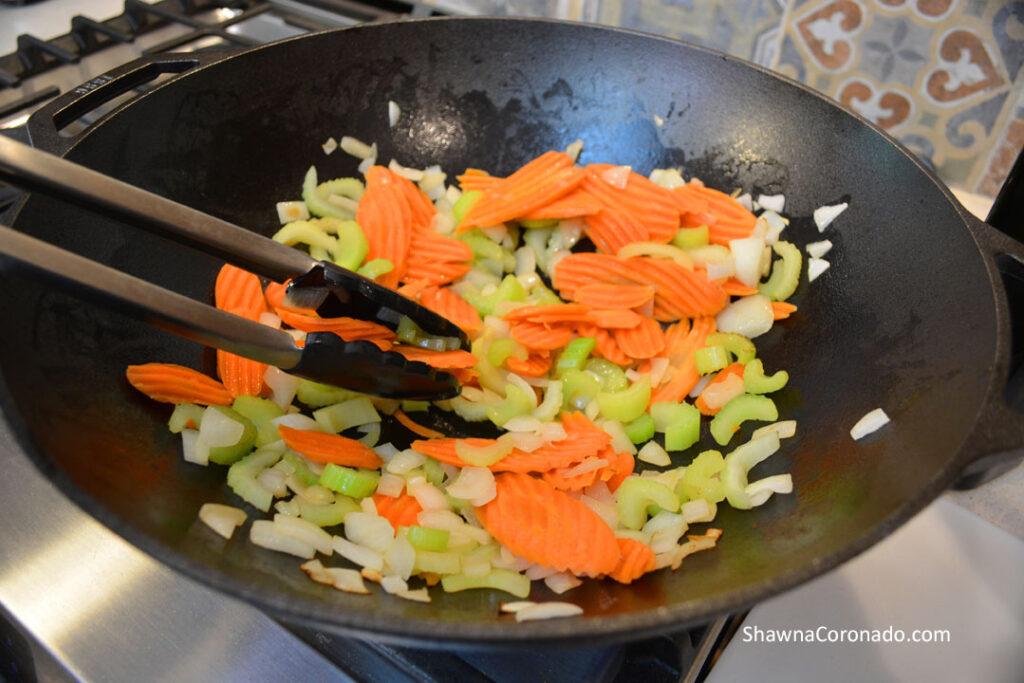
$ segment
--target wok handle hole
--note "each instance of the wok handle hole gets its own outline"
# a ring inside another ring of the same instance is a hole
[[[1007,254],[1000,254],[995,259],[1007,296],[1011,327],[1011,352],[1008,381],[1006,389],[1006,403],[1016,412],[1024,414],[1024,263]]]
[[[66,138],[79,137],[83,132],[102,118],[122,108],[140,95],[156,87],[163,82],[198,65],[199,61],[195,59],[178,59],[180,60],[150,63],[131,71],[111,77],[105,81],[101,77],[89,83],[96,85],[53,115],[53,124],[59,136]]]

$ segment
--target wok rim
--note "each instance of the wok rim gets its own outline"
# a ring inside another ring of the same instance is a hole
[[[471,647],[564,646],[571,640],[587,639],[588,645],[624,641],[708,622],[723,614],[733,613],[807,582],[852,559],[891,534],[949,488],[968,461],[966,447],[978,425],[981,414],[999,392],[1000,349],[1008,342],[994,263],[981,246],[976,229],[948,187],[907,148],[870,121],[809,86],[747,60],[687,42],[637,30],[553,19],[506,17],[428,17],[359,25],[300,35],[203,60],[196,67],[174,77],[103,117],[59,154],[66,157],[80,141],[145,98],[189,76],[231,60],[322,34],[384,29],[393,24],[491,22],[529,24],[557,24],[660,41],[731,62],[809,94],[881,136],[921,171],[945,198],[974,242],[976,255],[981,258],[990,284],[996,328],[991,371],[981,404],[976,407],[967,435],[927,485],[873,526],[832,553],[786,573],[749,584],[716,597],[611,616],[517,622],[500,619],[459,623],[400,617],[382,617],[370,612],[349,613],[308,599],[246,587],[218,569],[191,558],[130,525],[81,488],[39,448],[16,408],[4,376],[0,372],[0,408],[22,453],[71,502],[126,541],[179,574],[284,621],[364,638],[371,636],[390,642],[427,647],[467,646]],[[77,97],[59,98],[36,113],[28,125],[50,115]],[[151,61],[144,56],[124,66]],[[24,199],[12,212],[17,218]]]

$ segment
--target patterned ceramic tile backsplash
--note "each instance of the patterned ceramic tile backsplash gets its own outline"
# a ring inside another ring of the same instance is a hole
[[[1024,143],[1024,1],[993,0],[631,0],[433,0],[440,5],[454,5],[474,13],[550,16],[623,26],[688,40],[756,62],[821,90],[882,127],[935,168],[948,185],[993,197]]]

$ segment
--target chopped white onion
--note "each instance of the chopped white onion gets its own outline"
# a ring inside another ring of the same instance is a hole
[[[416,555],[415,550],[404,534],[399,534],[384,554],[385,568],[384,573],[388,576],[395,576],[407,580],[413,573]],[[402,590],[408,589],[406,585]]]
[[[389,473],[385,473],[381,475],[376,492],[381,495],[396,498],[403,493],[405,486],[405,479],[397,475]]]
[[[424,172],[423,170],[406,167],[402,165],[392,158],[389,163],[388,168],[393,172],[413,182],[418,182],[422,180],[424,176]]]
[[[522,609],[537,604],[531,601],[511,601],[513,602],[501,603],[499,610],[503,613],[508,613],[513,614]]]
[[[587,400],[587,401],[583,409],[584,414],[589,420],[593,421],[597,419],[600,413],[600,406],[596,400],[584,399],[584,397],[578,397],[573,401],[577,403]]]
[[[889,422],[890,419],[882,408],[876,408],[865,415],[857,422],[850,432],[853,439],[858,440],[876,431]]]
[[[730,373],[728,377],[719,382],[709,385],[703,393],[703,400],[709,409],[714,410],[719,409],[733,399],[745,393],[745,387],[743,379],[738,375]]]
[[[226,415],[215,407],[211,406],[206,408],[203,414],[199,431],[200,438],[211,448],[230,446],[238,443],[244,431],[244,424]]]
[[[688,396],[692,398],[696,398],[710,382],[714,377],[714,375],[703,375],[697,382],[693,388],[689,393]]]
[[[733,276],[735,273],[734,261],[730,254],[729,258],[717,263],[709,262],[706,265],[707,278],[713,281],[726,279]]]
[[[376,157],[376,145],[369,145],[353,137],[347,136],[342,136],[340,143],[341,149],[351,156],[358,158],[362,160],[372,157]]]
[[[286,408],[291,405],[299,384],[299,378],[288,374],[274,366],[268,366],[264,376],[265,382],[272,392],[270,400],[282,408]]]
[[[331,567],[324,570],[333,580],[333,586],[337,589],[346,592],[360,594],[369,594],[370,592],[365,585],[361,573],[353,569],[336,567]]]
[[[398,104],[389,100],[388,105],[388,112],[389,126],[394,127],[399,121],[401,114],[401,110]]]
[[[732,254],[736,278],[746,285],[752,287],[756,287],[761,277],[762,261],[765,244],[763,237],[753,236],[729,241],[729,248]]]
[[[313,545],[297,538],[287,533],[270,520],[255,520],[250,527],[250,541],[255,545],[272,550],[290,554],[307,559],[312,559],[316,551]]]
[[[831,250],[833,243],[829,240],[822,240],[820,241],[807,244],[805,248],[806,253],[811,257],[821,259]]]
[[[183,459],[188,462],[205,466],[209,464],[209,445],[200,439],[198,430],[188,429],[184,429],[181,433],[183,455]]]
[[[770,299],[762,295],[758,294],[740,298],[729,305],[716,316],[717,330],[724,333],[735,333],[753,339],[770,330],[774,322],[774,316]]]
[[[543,428],[543,423],[537,418],[530,415],[522,415],[511,418],[504,424],[503,429],[509,432],[538,432]]]
[[[256,477],[257,482],[272,493],[276,497],[281,497],[287,494],[286,478],[289,476],[280,470],[272,468],[268,468],[260,472]]]
[[[583,613],[583,609],[577,605],[571,603],[559,602],[549,602],[530,605],[515,612],[515,618],[517,622],[576,616]]]
[[[758,220],[763,220],[766,226],[764,235],[766,244],[774,244],[779,238],[782,232],[787,226],[785,219],[773,211],[767,210],[761,214]]]
[[[327,198],[327,202],[341,209],[354,218],[358,210],[358,203],[357,201],[343,195],[337,194],[330,194]]]
[[[485,234],[490,239],[496,243],[500,243],[508,234],[508,230],[504,223],[490,226],[483,226],[479,228],[481,232]]]
[[[419,503],[423,510],[447,510],[452,507],[447,500],[444,493],[428,482],[422,477],[415,477],[407,482],[407,492],[415,498]]]
[[[363,159],[360,163],[357,168],[358,172],[364,175],[368,172],[370,168],[377,164],[377,160],[376,155]]]
[[[757,205],[764,209],[767,209],[779,213],[783,211],[785,203],[785,197],[783,194],[771,195],[766,195],[762,194],[757,197],[756,201]]]
[[[447,493],[457,498],[467,500],[474,506],[481,506],[493,500],[496,495],[496,486],[493,474],[487,467],[464,467],[456,480],[447,487]]]
[[[407,473],[423,465],[426,461],[426,456],[416,451],[410,449],[406,449],[394,455],[387,463],[386,470],[394,475],[399,475]]]
[[[624,189],[628,182],[632,167],[624,164],[623,166],[613,166],[607,169],[600,174],[600,178],[612,186],[618,189]]]
[[[583,503],[601,518],[610,527],[614,529],[618,526],[619,522],[618,510],[614,500],[606,500],[593,497],[585,494],[580,496],[579,500]]]
[[[765,503],[774,493],[787,494],[792,492],[793,488],[793,484],[791,475],[787,473],[767,477],[756,481],[748,485],[744,491],[746,495],[750,497],[752,505],[756,507]]]
[[[408,591],[408,585],[406,580],[399,576],[391,575],[393,576],[385,576],[381,582],[381,586],[386,593],[393,594]]]
[[[425,603],[430,603],[431,601],[430,595],[426,587],[421,587],[421,588],[403,591],[401,591],[395,594],[397,597],[411,601]]]
[[[564,152],[571,158],[574,163],[576,162],[582,150],[584,143],[582,139],[576,139],[576,140],[568,144]]]
[[[527,246],[523,246],[515,251],[515,256],[516,262],[515,273],[516,277],[537,271],[536,270],[536,256],[532,249]]]
[[[279,221],[282,225],[295,221],[304,220],[309,219],[310,215],[308,209],[303,201],[286,201],[276,203],[276,208]]]
[[[246,515],[243,510],[231,506],[214,503],[205,503],[200,509],[198,518],[218,534],[226,539],[230,539],[233,534],[234,529],[241,525],[246,519]]]
[[[344,521],[345,535],[352,542],[372,549],[381,553],[385,552],[393,542],[395,535],[394,529],[389,521],[383,517],[359,511],[354,511],[347,514]]]
[[[652,440],[646,443],[638,452],[637,457],[640,461],[648,463],[656,466],[665,467],[671,465],[671,460],[667,452],[656,442]]]
[[[716,515],[717,511],[717,505],[709,502],[702,498],[698,498],[682,503],[680,510],[680,514],[687,524],[699,523],[712,521]]]
[[[808,259],[808,280],[809,282],[813,281],[830,267],[830,262],[820,258],[813,258]]]
[[[759,428],[752,433],[751,438],[756,439],[766,435],[770,432],[774,432],[780,439],[785,438],[790,438],[794,436],[796,432],[796,428],[797,424],[795,420],[786,420],[773,423]]]
[[[558,470],[559,474],[564,477],[570,478],[588,473],[595,470],[601,469],[609,464],[607,460],[603,458],[590,458],[570,467]]]
[[[322,148],[325,154],[328,155],[332,154],[338,147],[338,143],[333,137],[329,137],[322,145]]]
[[[283,425],[295,429],[322,432],[322,427],[314,419],[300,413],[292,413],[273,418],[269,421],[278,426]]]
[[[378,515],[378,513],[375,500],[371,497],[365,497],[359,501],[360,508],[364,512],[371,515]]]
[[[525,571],[525,576],[532,581],[545,579],[558,573],[558,569],[542,566],[537,564],[533,564]]]
[[[335,552],[346,559],[364,568],[377,571],[381,571],[384,565],[383,554],[379,551],[352,542],[339,536],[332,537],[332,546]]]
[[[282,533],[312,546],[319,552],[329,556],[333,553],[331,535],[315,524],[304,519],[288,515],[274,514],[273,523]]]
[[[686,184],[685,180],[682,176],[679,169],[671,168],[667,169],[654,169],[648,178],[655,184],[668,189],[672,189]]]
[[[819,231],[822,232],[848,207],[848,203],[845,202],[835,205],[822,206],[814,210],[813,215],[814,221]]]

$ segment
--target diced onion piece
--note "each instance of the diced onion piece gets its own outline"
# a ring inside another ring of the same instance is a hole
[[[447,493],[452,496],[467,500],[474,506],[481,506],[493,500],[496,495],[496,486],[493,474],[490,470],[484,467],[464,467],[456,480],[447,487]]]
[[[537,418],[530,415],[522,415],[511,418],[503,425],[503,429],[509,432],[538,432],[543,428],[543,423]]]
[[[422,466],[426,461],[426,457],[420,453],[410,449],[406,449],[394,455],[387,461],[386,471],[396,475],[404,474]]]
[[[360,508],[364,512],[371,515],[376,515],[378,514],[375,502],[372,497],[368,496],[359,501]]]
[[[739,334],[749,339],[753,339],[770,330],[774,322],[774,316],[770,299],[760,294],[740,298],[723,309],[716,317],[717,328],[719,332]]]
[[[877,408],[864,415],[854,426],[850,432],[853,439],[858,440],[876,431],[889,422],[890,419],[882,408]]]
[[[770,498],[773,493],[787,494],[792,492],[793,488],[792,476],[789,473],[771,476],[756,481],[748,485],[745,489],[746,496],[749,496],[753,506],[758,506],[763,504]]]
[[[582,475],[595,470],[601,469],[609,464],[607,460],[603,458],[591,458],[571,467],[558,470],[558,473],[562,476],[569,478]]]
[[[613,420],[604,420],[598,425],[604,431],[612,437],[610,444],[618,453],[624,451],[634,455],[637,453],[637,448],[629,438],[620,422]]]
[[[426,587],[422,587],[418,589],[408,590],[395,593],[396,596],[407,600],[425,603],[430,603],[431,599],[428,591]]]
[[[401,114],[401,110],[398,104],[389,100],[388,105],[388,110],[389,126],[394,127],[399,121]]]
[[[347,513],[344,523],[346,537],[354,543],[365,546],[381,553],[387,551],[394,539],[395,532],[391,524],[386,518],[360,511]]]
[[[583,609],[577,605],[571,603],[559,602],[549,602],[534,604],[515,611],[516,622],[576,616],[583,614]]]
[[[757,205],[764,209],[767,209],[779,213],[783,211],[785,203],[785,197],[783,194],[771,195],[760,194],[756,199]]]
[[[370,168],[377,164],[376,154],[374,156],[363,159],[360,163],[357,168],[358,172],[364,175],[368,172]]]
[[[303,201],[286,201],[276,203],[276,208],[279,221],[282,225],[292,222],[302,220],[308,220],[310,216],[308,209]]]
[[[211,405],[210,407],[206,408],[203,414],[199,431],[200,438],[211,448],[230,446],[238,443],[244,431],[244,425],[240,422],[233,419]]]
[[[667,169],[654,169],[648,178],[655,184],[668,189],[672,189],[686,184],[685,180],[682,176],[679,169],[671,168]]]
[[[322,148],[325,154],[328,155],[332,154],[338,147],[338,143],[333,137],[329,137],[322,145]]]
[[[649,441],[638,451],[637,458],[642,461],[654,465],[664,467],[671,465],[671,460],[664,448],[654,441]]]
[[[279,469],[268,468],[262,471],[256,476],[256,481],[262,486],[271,492],[276,497],[281,497],[287,494],[287,490],[286,481],[287,475]]]
[[[371,146],[351,136],[343,136],[340,141],[340,148],[348,154],[362,160],[376,155],[375,145]]]
[[[822,206],[814,210],[813,215],[814,221],[819,231],[822,232],[848,207],[848,203],[845,202],[835,205]]]
[[[331,567],[324,570],[333,580],[333,586],[337,589],[346,592],[360,594],[369,594],[370,592],[363,582],[363,578],[360,572],[354,569],[335,567]]]
[[[241,509],[226,505],[214,503],[206,503],[200,509],[198,518],[218,534],[226,539],[230,539],[234,530],[246,520],[246,513]]]
[[[384,554],[386,576],[395,576],[407,581],[413,572],[416,556],[416,551],[404,534],[399,534]],[[400,590],[407,590],[406,586]]]
[[[808,259],[808,282],[813,281],[830,267],[830,262],[820,258],[813,258]]]
[[[763,220],[766,226],[765,237],[766,244],[772,244],[777,241],[781,233],[787,226],[785,219],[775,212],[768,209],[760,215],[759,221]]]
[[[525,573],[526,577],[532,581],[537,580],[542,580],[550,576],[552,576],[558,573],[558,569],[556,569],[535,564],[530,566]]]
[[[806,253],[811,257],[821,259],[831,250],[833,243],[829,240],[824,240],[807,244],[805,248]]]
[[[693,500],[687,501],[681,504],[679,513],[683,518],[687,524],[709,522],[713,520],[717,512],[717,505],[713,504],[702,498],[698,498]]]
[[[508,613],[513,614],[523,609],[538,604],[531,601],[522,600],[524,601],[516,601],[501,603],[499,608],[502,613]]]
[[[274,366],[268,366],[264,376],[264,380],[272,392],[270,400],[282,408],[286,408],[291,405],[300,382],[299,378],[288,374]]]
[[[737,202],[747,210],[752,212],[753,208],[753,202],[751,194],[748,192],[739,195],[735,198]]]
[[[282,533],[312,546],[319,552],[329,556],[333,553],[331,535],[315,524],[304,519],[287,515],[275,514],[273,523]]]
[[[413,182],[418,182],[424,178],[424,172],[423,170],[406,167],[398,163],[396,160],[392,159],[389,163],[388,168],[393,172]]]
[[[707,276],[709,280],[720,280],[732,277],[735,273],[734,261],[730,254],[729,258],[718,262],[707,262],[706,267]]]
[[[701,377],[688,395],[690,398],[696,398],[706,387],[714,377],[716,375],[710,374]]]
[[[753,432],[751,438],[756,439],[766,435],[770,432],[774,432],[780,439],[785,438],[790,438],[795,436],[797,424],[795,420],[786,420],[773,423],[759,428]]]
[[[405,479],[395,474],[387,473],[382,474],[377,488],[376,493],[391,497],[397,497],[401,495],[405,487]]]
[[[313,419],[300,413],[291,413],[273,418],[269,421],[278,426],[283,425],[294,429],[323,432],[322,427]]]
[[[731,373],[724,380],[708,386],[702,394],[704,403],[712,410],[718,410],[734,398],[745,393],[745,387],[743,379],[737,375]]]
[[[407,482],[407,492],[415,498],[423,510],[427,511],[434,510],[447,510],[452,508],[444,494],[439,489],[428,482],[422,477],[415,477]]]
[[[763,252],[765,248],[764,238],[759,236],[753,236],[730,241],[728,245],[733,257],[735,277],[747,286],[756,287],[761,277]]]
[[[312,559],[316,551],[313,545],[286,533],[271,520],[255,520],[250,527],[250,541],[255,545],[272,550],[290,554],[307,559]]]
[[[576,140],[568,144],[564,152],[571,158],[574,163],[576,162],[582,150],[584,143],[582,139],[576,139]]]
[[[614,166],[602,172],[600,176],[602,180],[619,189],[623,189],[626,187],[632,168],[631,166]]]
[[[694,264],[692,257],[685,251],[677,247],[671,245],[652,242],[633,242],[621,248],[616,255],[620,258],[627,258],[635,256],[650,256],[669,259],[689,270],[693,270]]]
[[[357,201],[343,195],[337,194],[330,194],[327,198],[327,202],[347,212],[353,216],[355,215],[358,209],[358,203]]]
[[[183,459],[188,462],[205,466],[208,465],[210,446],[200,439],[198,430],[184,429],[181,434],[183,453]]]
[[[352,542],[339,536],[332,537],[332,546],[335,552],[346,559],[364,568],[377,571],[381,571],[384,565],[383,554],[376,550]]]
[[[515,251],[515,257],[516,261],[515,274],[518,277],[531,273],[535,273],[536,269],[536,254],[529,246],[523,246]]]

